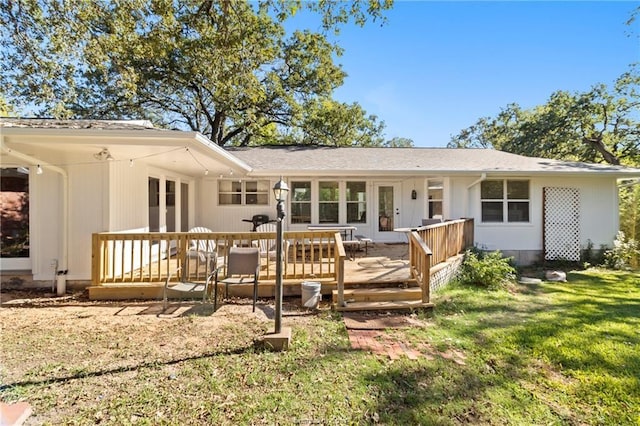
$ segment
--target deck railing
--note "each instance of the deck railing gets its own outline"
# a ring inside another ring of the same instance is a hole
[[[410,272],[413,278],[418,282],[422,289],[422,300],[424,304],[430,302],[430,268],[435,265],[444,262],[449,258],[463,252],[467,248],[473,246],[474,236],[474,224],[473,219],[459,219],[417,228],[416,230],[409,233]]]
[[[162,283],[179,268],[191,280],[205,279],[207,262],[200,262],[191,249],[196,248],[206,252],[213,246],[218,265],[225,265],[230,247],[260,246],[260,240],[269,240],[267,247],[274,248],[263,254],[260,280],[276,280],[275,243],[276,237],[274,232],[246,232],[236,233],[214,232],[187,233],[183,232],[161,233],[93,233],[92,250],[92,285],[97,286],[108,284]],[[346,256],[340,233],[329,231],[286,231],[284,235],[285,247],[283,280],[318,279],[332,279],[337,283],[339,306],[344,306],[344,263]],[[411,276],[416,279],[422,289],[422,298],[424,303],[430,302],[430,269],[473,245],[474,219],[460,219],[418,228],[408,233]]]
[[[260,240],[268,240],[267,249],[261,256],[260,280],[275,280],[275,245],[276,237],[274,232],[244,232],[240,233],[208,232],[191,233],[179,232],[169,232],[163,233],[154,232],[150,233],[93,233],[92,250],[92,284],[96,286],[108,284],[156,283],[165,281],[169,274],[173,275],[178,268],[192,280],[204,279],[206,272],[206,262],[199,262],[193,248],[206,252],[212,248],[218,265],[225,265],[230,247],[236,246],[243,247],[260,246]],[[339,233],[328,231],[308,231],[304,232],[284,232],[285,245],[283,279],[330,278],[338,280],[344,276],[344,267],[345,253]]]

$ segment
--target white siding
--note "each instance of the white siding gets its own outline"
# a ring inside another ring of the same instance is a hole
[[[407,227],[420,226],[422,218],[425,218],[427,213],[427,201],[425,198],[425,178],[410,178],[402,181],[400,194],[397,194],[400,200],[400,218],[398,227]],[[411,193],[415,188],[417,195],[417,200],[411,199]]]
[[[59,259],[62,242],[62,228],[61,224],[62,218],[62,179],[60,174],[49,170],[41,175],[33,175],[30,180],[30,188],[29,193],[31,230],[30,231],[30,254],[34,279],[39,280],[54,280],[55,272],[50,264],[53,259]]]
[[[618,228],[618,213],[617,190],[615,179],[609,178],[567,178],[547,177],[545,178],[532,178],[530,186],[530,222],[522,224],[511,223],[489,224],[483,224],[481,220],[479,184],[473,186],[469,191],[469,216],[475,218],[475,242],[481,247],[491,250],[543,250],[543,188],[547,186],[576,188],[580,191],[581,245],[584,249],[590,239],[596,249],[603,245],[611,245]],[[454,206],[457,199],[464,199],[465,181],[459,179],[454,186]]]
[[[139,161],[130,168],[128,162],[119,162],[112,165],[110,172],[110,182],[108,190],[108,216],[105,225],[101,230],[114,232],[123,231],[143,231],[148,230],[148,181],[149,171],[147,165]]]
[[[269,195],[269,205],[251,206],[236,206],[218,205],[218,187],[216,179],[207,179],[202,181],[198,194],[198,212],[195,226],[203,226],[216,231],[246,232],[252,229],[251,223],[243,222],[242,219],[251,219],[253,215],[260,214],[266,214],[274,221],[276,217],[276,210],[275,203],[271,192]],[[270,188],[278,180],[270,180]]]
[[[69,219],[70,227],[69,232],[68,279],[89,279],[91,272],[91,256],[92,246],[91,234],[95,232],[101,232],[105,230],[104,224],[106,220],[106,214],[109,165],[105,164],[78,165],[69,167]]]

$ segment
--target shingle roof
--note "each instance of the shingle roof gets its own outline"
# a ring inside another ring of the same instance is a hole
[[[93,129],[116,130],[141,130],[156,129],[150,121],[144,120],[67,120],[51,119],[29,118],[0,118],[0,127],[5,128],[22,128],[45,129]]]
[[[609,165],[562,161],[550,159],[527,157],[490,149],[417,148],[382,148],[336,147],[282,146],[229,148],[228,151],[251,166],[256,173],[315,174],[319,173],[334,174],[378,173],[385,174],[419,174],[431,172],[457,174],[492,172],[535,173],[565,173],[588,174],[599,172],[629,175],[640,175],[640,170]]]

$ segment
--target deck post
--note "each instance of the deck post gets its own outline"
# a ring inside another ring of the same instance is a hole
[[[100,285],[101,269],[101,257],[102,250],[100,250],[100,241],[99,234],[93,232],[92,237],[92,270],[91,277],[92,285],[96,286]]]
[[[430,303],[430,279],[431,255],[427,253],[428,254],[424,254],[424,258],[422,276],[422,303]]]
[[[344,298],[344,262],[346,255],[344,247],[341,243],[341,238],[340,233],[335,233],[335,244],[337,249],[335,251],[335,270],[337,282],[338,296],[338,307],[345,307],[346,305]]]

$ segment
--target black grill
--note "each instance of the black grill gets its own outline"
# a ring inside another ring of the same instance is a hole
[[[265,223],[268,223],[270,220],[269,216],[264,214],[257,214],[259,215],[255,215],[250,219],[242,219],[243,222],[253,223],[253,227],[252,231],[256,231],[256,228],[261,225]]]

